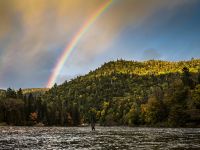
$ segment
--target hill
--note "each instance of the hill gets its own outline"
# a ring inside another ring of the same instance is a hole
[[[186,67],[190,69],[190,72],[198,72],[198,71],[200,64],[200,60],[198,59],[189,61],[169,62],[167,61],[154,60],[144,61],[145,62],[129,61],[121,60],[113,61],[106,63],[99,68],[94,71],[90,72],[89,75],[95,75],[99,76],[105,75],[109,75],[113,73],[129,74],[142,75],[149,75],[153,74],[154,75],[158,75],[172,73],[181,73],[183,68]]]
[[[186,126],[195,127],[200,125],[200,59],[188,61],[172,62],[152,60],[143,62],[127,61],[123,60],[113,61],[107,63],[83,76],[80,76],[70,81],[66,81],[60,85],[55,84],[51,89],[37,89],[43,93],[34,96],[28,92],[32,91],[33,92],[38,90],[29,90],[19,91],[14,95],[12,90],[7,92],[6,97],[1,99],[0,106],[1,110],[5,110],[0,112],[0,122],[6,122],[7,124],[28,125],[33,125],[40,122],[46,125],[71,126],[79,125],[83,123],[96,122],[100,123],[102,125],[122,125],[137,126],[141,125],[150,126],[165,126],[169,127]],[[13,118],[12,116],[18,114],[18,117]],[[26,96],[23,98],[23,92]],[[7,118],[2,117],[7,115]]]
[[[83,122],[84,121],[88,122],[92,120],[96,120],[105,125],[120,125],[159,124],[172,125],[184,125],[188,122],[194,122],[200,118],[197,117],[192,120],[189,116],[189,121],[185,119],[185,123],[179,122],[184,115],[177,120],[172,117],[170,122],[170,112],[176,108],[171,108],[171,104],[180,108],[181,112],[187,116],[192,115],[185,111],[185,107],[189,107],[188,111],[196,110],[196,106],[184,106],[193,103],[191,99],[192,99],[190,94],[195,90],[199,91],[199,87],[200,75],[199,77],[200,59],[197,60],[175,62],[159,61],[154,60],[142,62],[129,61],[119,60],[106,63],[97,69],[84,76],[78,77],[70,82],[66,82],[59,86],[56,85],[45,94],[44,98],[45,100],[52,103],[59,101],[63,105],[67,105],[66,111],[73,117],[73,108],[77,107]],[[55,109],[59,111],[59,105]],[[198,110],[192,113],[198,114]],[[180,98],[180,103],[175,101],[179,101]]]

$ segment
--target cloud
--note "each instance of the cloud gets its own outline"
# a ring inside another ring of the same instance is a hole
[[[20,81],[25,78],[31,78],[28,80],[35,80],[37,79],[42,81],[47,79],[58,57],[61,53],[63,48],[67,45],[86,19],[93,14],[104,1],[100,0],[40,0],[0,0],[0,7],[0,70],[1,82],[6,82],[4,79],[12,69],[12,74]],[[172,1],[164,0],[163,1],[159,0],[113,0],[113,3],[109,9],[104,13],[98,19],[80,41],[77,46],[75,51],[71,56],[71,63],[75,65],[86,65],[91,62],[99,55],[106,52],[123,30],[124,30],[129,26],[137,26],[147,18],[162,9],[168,9],[171,11],[176,10],[176,8],[189,3],[187,0],[176,0]],[[41,80],[35,77],[35,72],[43,72],[45,69],[45,73],[41,74]]]
[[[83,65],[91,63],[95,58],[97,56],[109,50],[109,46],[111,46],[120,35],[121,32],[130,26],[135,26],[135,28],[139,26],[144,22],[150,17],[156,13],[161,10],[168,10],[168,12],[173,13],[178,8],[188,4],[189,2],[185,0],[179,0],[171,1],[163,0],[165,1],[155,0],[129,0],[123,1],[117,0],[119,1],[114,1],[112,5],[109,10],[100,17],[92,27],[89,32],[88,31],[82,40],[79,43],[76,50],[72,56],[70,63],[74,63],[76,65]]]

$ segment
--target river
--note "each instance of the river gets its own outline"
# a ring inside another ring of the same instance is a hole
[[[29,127],[0,127],[0,149],[4,150],[5,149],[50,149],[77,149],[84,150],[88,149],[92,150],[103,149],[109,149],[107,150],[117,149],[124,150],[122,149],[145,150],[155,150],[159,149],[163,150],[172,149],[177,150],[181,149],[186,149],[190,150],[195,149],[200,150],[200,128],[144,128],[136,127],[138,128],[122,127],[96,127],[96,131],[92,131],[89,127]]]

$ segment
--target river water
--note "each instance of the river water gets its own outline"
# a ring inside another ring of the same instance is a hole
[[[109,149],[107,150],[117,149],[124,150],[122,149],[145,150],[154,150],[161,149],[165,150],[170,149],[179,150],[186,149],[191,150],[195,149],[200,150],[200,128],[186,128],[188,129],[180,128],[144,128],[114,127],[96,127],[96,131],[92,131],[89,127],[29,127],[0,127],[0,149],[50,149],[81,149],[79,150],[89,149],[93,150],[100,149]]]

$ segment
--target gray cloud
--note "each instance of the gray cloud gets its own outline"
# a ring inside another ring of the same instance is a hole
[[[76,0],[1,0],[0,5],[0,82],[5,82],[11,79],[11,78],[17,82],[16,84],[20,86],[20,81],[27,78],[26,82],[30,82],[30,80],[35,80],[46,81],[58,57],[62,50],[70,41],[73,36],[87,18],[102,4],[102,0]],[[105,52],[125,28],[130,25],[134,25],[136,26],[141,22],[161,9],[169,9],[170,11],[177,10],[175,9],[190,2],[187,0],[176,0],[172,1],[164,0],[121,0],[115,1],[114,1],[110,8],[94,23],[90,29],[79,42],[74,53],[71,55],[70,62],[75,65],[86,64],[91,63],[95,57]],[[41,78],[35,76],[35,72],[41,72]],[[12,76],[7,75],[12,73]]]

